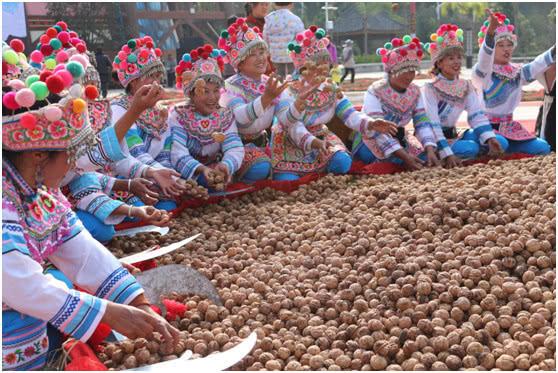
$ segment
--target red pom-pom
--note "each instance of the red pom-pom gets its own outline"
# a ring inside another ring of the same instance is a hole
[[[198,52],[198,56],[202,54],[204,51],[203,47],[199,47],[195,50]]]
[[[76,46],[76,49],[81,53],[85,53],[87,49],[85,45],[86,44],[80,43],[79,42]]]
[[[317,26],[313,25],[309,27],[310,31],[312,31],[314,34],[317,30]]]
[[[46,71],[41,72],[40,77],[40,81],[45,82],[46,82],[47,78],[53,74],[53,72],[48,70],[44,70]],[[47,87],[48,89],[48,86]]]
[[[181,318],[184,317],[185,312],[189,309],[188,308],[185,304],[172,300],[167,299],[163,299],[162,303],[163,303],[167,310],[167,313],[170,314],[177,316]]]
[[[409,46],[410,49],[414,50],[416,48],[416,44],[414,43],[410,43]]]
[[[100,322],[92,335],[87,342],[93,349],[96,349],[111,333],[111,327],[107,324]]]
[[[398,47],[402,45],[402,40],[398,38],[394,38],[393,40],[392,38],[392,43],[393,47]]]
[[[208,52],[206,53],[211,53],[213,49],[214,48],[210,45],[209,44],[205,44],[203,47],[204,51]]]
[[[66,23],[64,21],[60,21],[55,24],[62,28],[62,30],[67,31],[68,27]]]
[[[46,30],[46,34],[51,38],[55,38],[57,36],[58,32],[55,28],[51,27]]]
[[[51,38],[48,35],[44,34],[39,38],[40,43],[44,45],[44,44],[48,44]]]
[[[56,94],[61,93],[64,88],[64,82],[62,78],[60,76],[56,75],[50,75],[46,80],[47,87],[50,92]]]
[[[243,32],[244,32],[248,31],[249,27],[247,24],[243,24],[241,28]]]
[[[235,35],[231,35],[229,38],[229,41],[234,44],[235,42],[236,44],[237,38],[236,33]]]
[[[87,85],[84,90],[85,96],[90,100],[95,100],[99,95],[98,89],[95,86],[91,85]]]
[[[2,61],[2,75],[5,75],[8,71],[8,67],[9,69],[7,62],[3,60]]]
[[[175,73],[177,76],[182,74],[182,73],[184,69],[184,67],[180,66],[176,66],[175,69]]]
[[[24,113],[20,119],[20,122],[23,128],[27,129],[31,129],[34,128],[37,122],[35,116],[29,113]]]
[[[151,49],[155,46],[154,45],[152,41],[147,41],[145,44],[146,47],[150,49]]]
[[[72,31],[69,32],[71,38],[76,38],[78,36],[76,32]]]
[[[162,315],[162,313],[161,309],[157,306],[152,304],[151,306],[150,304],[151,309],[155,312],[160,315]]]
[[[420,59],[423,55],[423,52],[420,50],[417,51],[417,55]]]
[[[412,39],[412,43],[413,42],[417,44],[420,44],[420,42],[419,38],[415,37]]]
[[[25,47],[24,43],[19,39],[12,39],[9,44],[10,46],[15,52],[20,53],[24,51]]]
[[[310,39],[306,39],[304,40],[303,41],[303,45],[307,47],[311,45],[311,41]]]
[[[399,49],[399,54],[404,57],[408,54],[407,50],[405,49],[401,49],[400,51]]]
[[[254,32],[259,33],[261,32],[260,28],[258,26],[254,26],[253,28]]]
[[[230,36],[231,35],[235,33],[235,29],[232,25],[230,26],[229,26],[227,30]]]
[[[204,59],[208,59],[209,57],[209,53],[205,51],[201,54],[201,57]]]
[[[54,50],[53,47],[48,44],[44,44],[46,45],[41,45],[40,49],[41,53],[45,56],[50,56]]]
[[[180,67],[184,69],[186,64],[186,61],[182,60],[180,60],[179,65]]]
[[[136,45],[138,48],[143,46],[143,44],[144,44],[142,39],[140,38],[136,38],[135,41],[136,41]]]
[[[144,42],[153,41],[152,37],[148,35],[147,35],[143,37]]]
[[[186,66],[185,64],[186,69],[191,69],[193,66],[194,65],[190,62],[186,62]]]
[[[199,56],[199,54],[198,50],[192,50],[190,53],[191,58],[195,61]]]

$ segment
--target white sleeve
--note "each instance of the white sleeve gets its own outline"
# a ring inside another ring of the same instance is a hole
[[[222,162],[227,165],[230,175],[232,175],[239,170],[242,164],[244,157],[245,152],[243,143],[238,133],[237,126],[233,117],[233,122],[225,132],[225,141],[221,144],[223,155]]]
[[[554,62],[555,64],[555,59],[552,55],[552,48],[537,56],[532,62],[531,62],[522,66],[521,71],[521,84],[524,85],[528,84],[534,81],[538,75],[543,74]]]
[[[421,88],[421,97],[420,104],[424,107],[426,115],[429,121],[431,129],[431,135],[433,138],[429,145],[434,145],[437,149],[441,159],[443,159],[454,154],[446,139],[442,129],[442,125],[439,117],[438,108],[438,100],[430,84],[427,84]],[[428,140],[422,140],[426,142]]]
[[[264,114],[265,110],[261,101],[261,96],[250,102],[247,102],[244,98],[226,91],[221,97],[221,106],[226,107],[232,110],[238,126],[239,131],[256,126],[261,127],[261,123],[257,123],[258,119]],[[263,130],[268,127],[265,127],[260,129]]]
[[[172,110],[169,116],[169,125],[172,135],[171,155],[170,153],[172,167],[184,177],[182,178],[189,179],[193,178],[195,172],[202,164],[191,155],[188,148],[188,144],[190,140],[187,131],[178,122],[176,118],[176,111]]]
[[[475,86],[481,92],[489,88],[491,83],[491,77],[493,69],[494,57],[494,48],[488,47],[486,38],[479,50],[478,61],[473,67],[472,81]]]
[[[292,125],[288,128],[288,132],[289,136],[294,143],[301,149],[307,153],[311,151],[311,147],[312,141],[317,138],[309,132],[303,122],[297,121]]]

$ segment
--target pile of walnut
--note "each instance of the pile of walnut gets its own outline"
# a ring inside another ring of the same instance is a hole
[[[555,157],[551,156],[513,161],[499,161],[451,170],[438,169],[393,175],[349,176],[327,176],[288,195],[268,189],[219,204],[184,212],[169,234],[160,238],[161,246],[200,232],[204,235],[186,249],[161,258],[158,264],[181,263],[198,269],[212,280],[222,296],[224,308],[193,296],[184,298],[189,310],[183,319],[172,322],[185,333],[182,348],[193,350],[195,358],[228,349],[255,330],[259,341],[251,353],[233,368],[239,370],[350,370],[491,370],[555,370],[556,283],[555,222]],[[177,351],[163,353],[155,342],[136,342],[103,353],[101,359],[111,359],[111,366],[118,369],[176,357]],[[142,237],[135,241],[139,248],[149,247],[149,241]]]
[[[208,199],[209,195],[207,189],[200,185],[194,180],[190,179],[186,180],[182,179],[179,179],[182,185],[185,189],[183,196],[184,199],[192,198],[197,199]]]

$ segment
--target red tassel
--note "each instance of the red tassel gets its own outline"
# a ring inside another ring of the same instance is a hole
[[[101,322],[102,323],[99,323],[96,329],[90,338],[87,343],[95,350],[99,348],[101,343],[110,335],[112,329],[111,329],[109,325],[106,324]]]
[[[182,318],[187,310],[188,310],[188,307],[184,304],[173,300],[165,299],[164,298],[163,303],[167,310],[167,314],[166,317],[169,321],[173,321],[174,320],[178,317]]]

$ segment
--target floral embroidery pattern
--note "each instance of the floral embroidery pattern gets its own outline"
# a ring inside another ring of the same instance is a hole
[[[469,85],[467,81],[460,79],[450,80],[438,77],[430,84],[434,89],[438,99],[448,101],[455,103],[464,103],[465,100],[469,91]]]
[[[506,80],[514,80],[518,78],[520,74],[521,69],[521,65],[515,64],[508,64],[504,65],[494,64],[493,67],[493,73],[501,79]]]
[[[215,132],[225,132],[232,125],[234,117],[231,110],[226,108],[221,108],[219,111],[212,113],[207,117],[202,116],[194,110],[193,106],[189,105],[173,107],[177,114],[177,120],[188,133],[188,135],[198,140],[203,145],[213,144],[215,141],[211,135]]]
[[[162,134],[166,131],[168,125],[166,116],[161,115],[161,111],[157,107],[153,107],[146,110],[142,113],[135,123],[143,132],[148,134],[160,140]],[[128,95],[124,95],[111,102],[114,104],[120,106],[126,110],[129,108],[130,104],[131,97]]]

